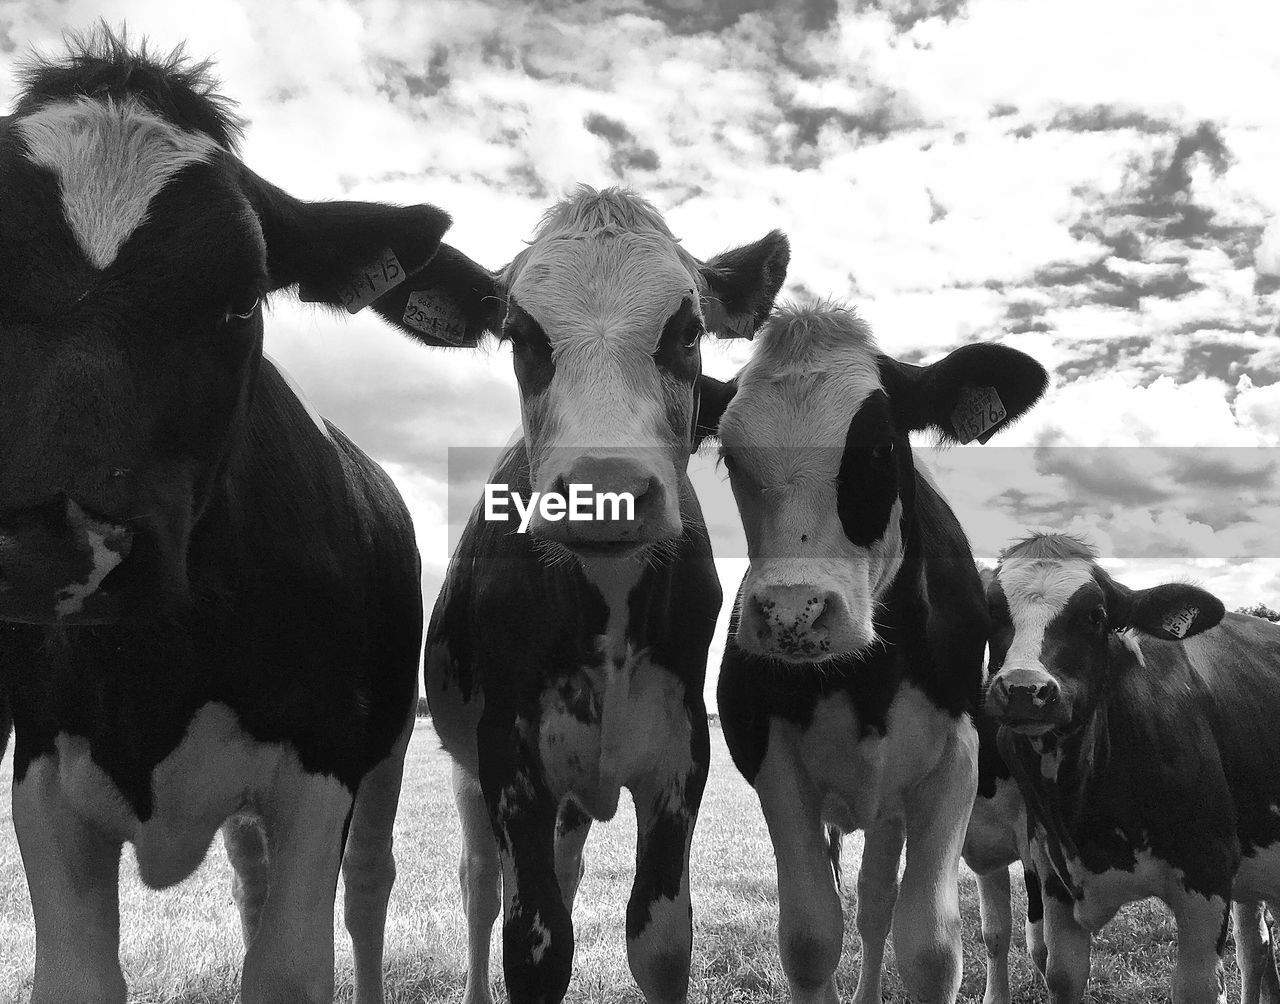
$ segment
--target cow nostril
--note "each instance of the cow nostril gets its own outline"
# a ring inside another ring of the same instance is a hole
[[[1059,694],[1057,688],[1051,684],[1047,683],[1036,689],[1035,696],[1035,701],[1043,706],[1048,706],[1057,702]]]

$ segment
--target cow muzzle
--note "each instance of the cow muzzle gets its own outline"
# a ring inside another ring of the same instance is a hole
[[[682,524],[676,492],[651,464],[646,463],[642,457],[578,456],[563,472],[549,479],[549,495],[565,500],[565,512],[557,518],[542,504],[530,522],[530,533],[540,539],[554,541],[584,556],[625,555],[643,546],[680,539]]]
[[[1042,734],[1070,723],[1070,702],[1065,700],[1059,685],[1052,675],[1040,669],[1013,669],[1001,671],[993,678],[988,688],[985,703],[986,712],[1002,724],[1016,731],[1031,735]]]
[[[0,621],[46,624],[103,624],[118,619],[122,611],[122,576],[136,548],[133,530],[90,514],[64,492],[41,506],[18,510],[0,511]]]
[[[808,584],[748,586],[740,612],[736,641],[747,651],[795,662],[813,662],[860,651],[872,642],[873,634],[869,625],[862,625],[853,617],[840,593],[830,589]]]

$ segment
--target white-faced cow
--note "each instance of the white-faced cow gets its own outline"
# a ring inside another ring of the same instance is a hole
[[[1230,900],[1237,897],[1237,939],[1246,1001],[1257,1000],[1260,984],[1275,993],[1274,968],[1261,936],[1258,901],[1280,898],[1280,745],[1274,720],[1280,708],[1280,627],[1245,615],[1227,614],[1217,598],[1190,584],[1166,584],[1142,590],[1127,589],[1099,566],[1093,548],[1071,536],[1049,534],[1030,537],[1005,551],[987,593],[992,621],[991,680],[986,699],[987,710],[1002,723],[999,747],[1018,780],[1035,826],[1031,856],[1044,891],[1047,984],[1055,1004],[1081,1001],[1089,972],[1089,938],[1124,904],[1154,895],[1171,907],[1179,936],[1172,997],[1177,1004],[1222,1000],[1222,958]]]
[[[340,862],[346,879],[346,919],[355,945],[357,1001],[382,1001],[382,932],[393,873],[391,833],[412,713],[421,622],[419,563],[409,516],[390,480],[338,430],[313,414],[262,352],[264,296],[302,282],[317,300],[349,306],[430,260],[449,219],[435,208],[300,202],[248,171],[233,151],[238,126],[201,64],[149,55],[102,30],[59,59],[30,65],[12,116],[0,123],[0,495],[0,681],[15,727],[13,813],[37,930],[33,1002],[122,1002],[117,883],[122,844],[132,842],[143,882],[165,888],[198,867],[220,827],[237,874],[235,890],[247,946],[242,982],[244,1002],[328,1001],[334,988],[332,914]]]
[[[622,786],[633,793],[638,824],[636,874],[626,916],[628,962],[645,999],[652,1002],[682,1002],[686,997],[692,939],[688,852],[710,759],[703,691],[706,657],[722,599],[706,529],[685,469],[696,440],[701,337],[708,331],[753,331],[770,310],[789,259],[788,243],[779,232],[701,264],[681,247],[655,209],[627,191],[582,189],[548,211],[530,246],[495,276],[444,247],[439,267],[378,302],[378,309],[466,341],[489,329],[511,343],[523,412],[523,438],[501,458],[491,479],[520,493],[569,492],[573,484],[634,497],[633,519],[612,510],[592,522],[548,519],[541,507],[524,535],[510,522],[489,521],[479,505],[464,530],[428,628],[424,678],[435,726],[454,761],[454,788],[465,839],[460,871],[469,935],[467,1004],[491,1001],[488,979],[489,936],[502,898],[504,972],[512,1002],[560,1002],[570,979],[573,947],[571,912],[590,822],[614,816]]]
[[[878,1001],[881,954],[891,918],[899,972],[913,1000],[953,1000],[961,972],[957,868],[977,781],[978,741],[969,713],[979,700],[987,620],[978,573],[963,531],[938,491],[913,461],[909,432],[930,429],[948,440],[986,439],[1028,409],[1043,391],[1047,376],[1034,360],[1005,346],[967,345],[928,367],[900,363],[879,351],[866,325],[851,312],[827,304],[783,310],[768,322],[719,422],[723,456],[745,529],[751,564],[740,591],[719,680],[718,701],[724,733],[735,763],[758,794],[774,847],[778,873],[781,959],[795,1002],[837,1001],[834,973],[842,950],[842,911],[822,824],[867,832],[858,888],[863,967],[857,1001]],[[894,905],[904,835],[907,857],[898,909]]]

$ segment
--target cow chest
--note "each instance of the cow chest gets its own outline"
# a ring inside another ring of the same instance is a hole
[[[647,649],[635,651],[628,644],[605,637],[600,638],[601,662],[556,679],[541,693],[536,720],[529,722],[548,786],[558,798],[573,797],[595,819],[610,819],[616,811],[621,788],[631,786],[647,775],[682,775],[690,770],[691,728],[684,684],[667,669],[653,662]]]
[[[933,772],[955,744],[960,729],[972,727],[935,706],[918,688],[904,684],[894,698],[887,714],[885,732],[871,731],[865,735],[856,705],[847,693],[839,692],[818,699],[807,724],[780,717],[771,718],[765,760],[778,770],[762,771],[766,775],[794,777],[821,798],[822,819],[846,832],[869,827],[878,820],[902,817],[904,792]]]
[[[220,826],[231,813],[254,805],[258,798],[279,784],[301,783],[304,772],[291,748],[284,744],[257,742],[242,730],[233,711],[222,703],[208,703],[198,710],[179,745],[150,771],[152,810],[145,820],[139,819],[109,774],[97,760],[87,739],[62,732],[55,739],[55,752],[36,757],[21,784],[37,786],[44,796],[60,799],[69,809],[116,840],[133,842],[142,881],[159,889],[184,879],[199,866]],[[345,792],[338,780],[325,777],[324,781]]]

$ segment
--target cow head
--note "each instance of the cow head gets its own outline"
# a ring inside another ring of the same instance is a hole
[[[1094,549],[1076,537],[1048,534],[1033,536],[1005,550],[986,591],[992,622],[990,678],[985,704],[989,714],[1008,727],[1033,736],[1082,726],[1098,705],[1110,674],[1127,662],[1143,659],[1132,632],[1177,642],[1217,625],[1224,615],[1223,603],[1203,589],[1173,582],[1142,590],[1127,589],[1098,566]]]
[[[1036,362],[1020,352],[997,345],[968,345],[925,368],[898,362],[879,352],[866,325],[849,310],[822,305],[782,309],[763,329],[753,357],[736,379],[736,394],[707,394],[726,402],[719,424],[722,454],[747,537],[750,567],[742,587],[736,642],[746,651],[796,663],[858,654],[875,642],[874,615],[903,564],[912,525],[917,476],[908,433],[932,428],[945,439],[986,439],[1027,410],[1044,390],[1047,375]]]
[[[206,510],[237,443],[261,358],[264,296],[285,287],[303,284],[314,300],[350,308],[360,300],[360,277],[376,268],[375,286],[422,267],[435,253],[449,217],[429,205],[406,208],[351,202],[312,203],[297,200],[250,172],[233,152],[239,125],[213,87],[205,67],[176,56],[158,60],[103,31],[74,45],[64,60],[37,63],[28,70],[13,115],[0,121],[0,372],[0,620],[71,624],[101,623],[182,601],[187,589],[185,562],[189,535]]]
[[[707,331],[749,335],[768,314],[785,275],[790,249],[779,232],[701,263],[686,252],[654,208],[631,193],[616,189],[597,191],[584,186],[546,213],[530,245],[499,273],[490,273],[447,246],[428,270],[375,304],[388,317],[419,324],[428,344],[468,343],[488,329],[511,343],[521,398],[524,439],[533,491],[567,493],[570,485],[591,485],[597,492],[630,493],[635,500],[632,520],[606,510],[604,519],[585,522],[534,517],[529,532],[582,556],[620,556],[682,537],[681,484],[696,437],[701,338]]]

